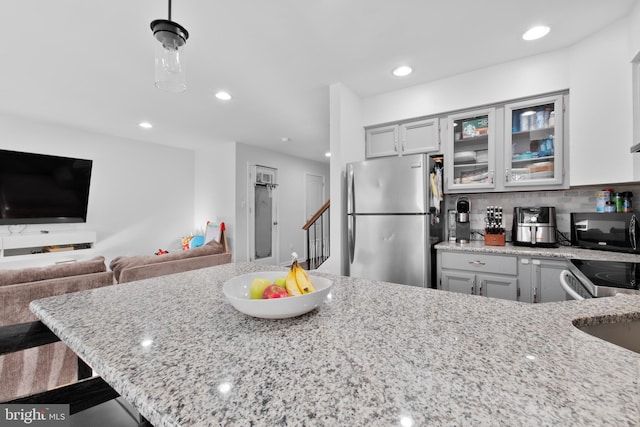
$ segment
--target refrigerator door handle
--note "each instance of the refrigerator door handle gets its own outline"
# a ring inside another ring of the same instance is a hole
[[[347,176],[347,213],[354,213],[355,208],[354,173],[352,165],[348,165]]]
[[[355,217],[352,215],[348,215],[348,239],[349,261],[351,265],[354,259],[355,245]]]

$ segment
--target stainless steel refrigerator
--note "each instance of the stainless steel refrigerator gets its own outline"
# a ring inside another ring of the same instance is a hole
[[[423,154],[372,159],[347,165],[347,191],[348,247],[350,266],[350,276],[432,288],[433,245],[441,240],[442,232],[439,219],[440,206],[435,206],[430,193],[431,186],[430,173],[434,166],[434,159]]]

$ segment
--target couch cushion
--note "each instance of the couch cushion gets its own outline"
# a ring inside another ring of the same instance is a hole
[[[39,281],[64,277],[74,276],[95,273],[107,271],[104,256],[98,256],[89,260],[57,264],[43,267],[38,267],[10,270],[0,270],[0,286]]]
[[[202,256],[219,254],[224,252],[224,248],[219,242],[212,240],[204,245],[196,248],[168,253],[169,254],[142,256],[122,256],[114,258],[109,265],[110,269],[112,270],[117,281],[120,281],[120,273],[125,269],[145,265],[162,263],[163,262],[183,259]]]

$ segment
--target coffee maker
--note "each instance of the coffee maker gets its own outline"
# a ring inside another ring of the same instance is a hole
[[[554,207],[514,207],[512,235],[513,245],[522,246],[557,247],[556,228],[556,215]]]
[[[456,200],[456,242],[461,243],[468,243],[470,240],[470,201],[468,197],[461,197]]]

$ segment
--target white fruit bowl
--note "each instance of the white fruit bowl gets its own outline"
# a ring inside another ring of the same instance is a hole
[[[250,316],[268,319],[281,319],[299,316],[313,310],[322,304],[333,286],[333,282],[325,278],[309,275],[311,281],[315,288],[314,292],[302,295],[271,299],[250,299],[249,292],[251,281],[256,278],[265,278],[272,281],[279,277],[285,277],[287,273],[280,271],[261,271],[237,276],[223,283],[223,293],[231,305],[239,311]]]

